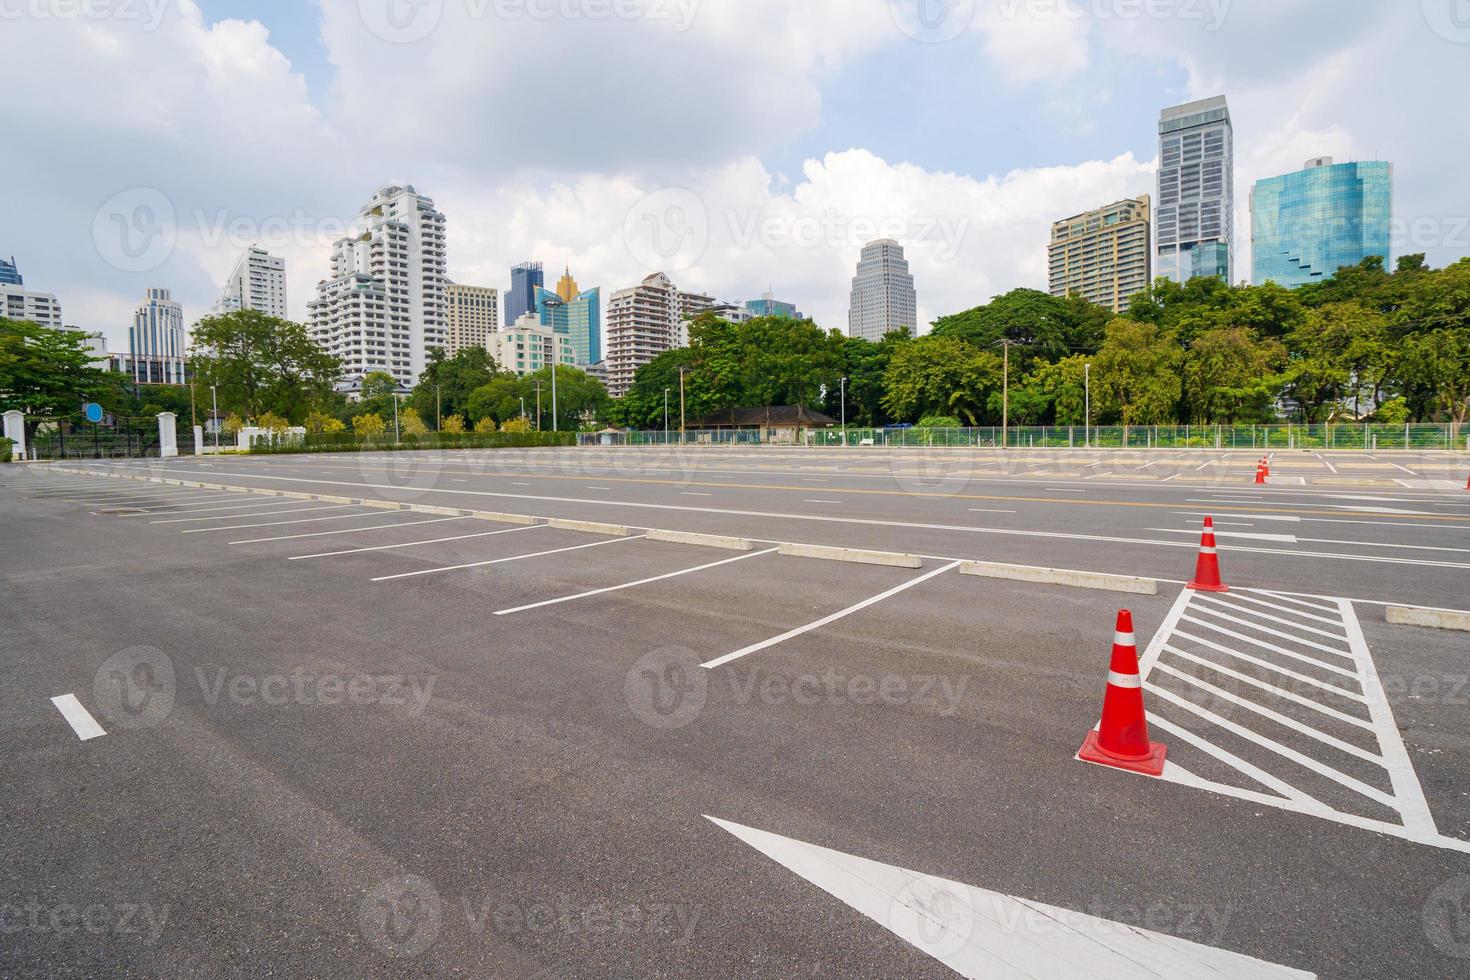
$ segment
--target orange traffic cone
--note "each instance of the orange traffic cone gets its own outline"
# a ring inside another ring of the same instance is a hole
[[[1265,485],[1267,481],[1266,478],[1268,474],[1264,464],[1258,464],[1254,482],[1257,485]]]
[[[1470,478],[1467,478],[1467,483],[1466,487],[1467,491],[1470,491]]]
[[[1269,478],[1270,474],[1270,457],[1268,456],[1262,458],[1261,465],[1265,476]]]
[[[1138,670],[1138,657],[1130,610],[1119,610],[1104,703],[1100,725],[1088,734],[1078,754],[1082,760],[1154,776],[1162,775],[1167,748],[1164,744],[1150,742],[1143,700],[1142,683]]]
[[[1224,593],[1230,591],[1222,581],[1220,571],[1212,517],[1205,517],[1201,545],[1197,560],[1197,566],[1194,580],[1186,587],[1192,590]]]

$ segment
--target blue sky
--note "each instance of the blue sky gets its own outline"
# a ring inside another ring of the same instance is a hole
[[[1050,221],[1153,189],[1156,115],[1164,105],[1226,93],[1236,122],[1237,279],[1249,276],[1248,188],[1255,179],[1297,169],[1311,156],[1394,161],[1400,252],[1425,251],[1436,265],[1470,254],[1469,107],[1446,94],[1470,89],[1470,20],[1455,18],[1461,0],[1389,4],[1335,0],[342,0],[97,0],[101,15],[67,17],[38,0],[0,25],[0,85],[28,96],[0,103],[7,177],[27,191],[0,202],[0,254],[15,254],[30,286],[58,294],[68,321],[120,340],[146,287],[172,287],[191,321],[204,314],[241,249],[255,241],[287,259],[291,312],[302,318],[337,238],[379,185],[410,181],[448,216],[450,273],[455,280],[505,288],[511,263],[537,258],[609,293],[662,270],[680,284],[740,302],[768,285],[828,327],[845,325],[849,281],[863,238],[885,235],[903,240],[917,279],[921,320],[966,308],[1016,286],[1043,287]],[[161,217],[162,246],[136,260],[118,248],[117,229],[140,213]],[[651,248],[646,232],[676,219],[682,232],[674,249]]]

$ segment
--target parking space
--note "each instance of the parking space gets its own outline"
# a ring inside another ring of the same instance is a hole
[[[1451,976],[1460,961],[1437,924],[1437,893],[1470,871],[1470,814],[1460,776],[1470,764],[1462,635],[1386,625],[1381,604],[1414,593],[1451,608],[1469,508],[1445,491],[1209,488],[1151,492],[1002,475],[965,476],[962,492],[939,494],[871,458],[717,452],[683,475],[678,455],[566,474],[565,466],[451,453],[436,459],[209,460],[70,475],[38,468],[0,475],[7,534],[3,735],[11,758],[0,791],[95,844],[74,855],[49,837],[25,848],[0,884],[14,898],[43,880],[172,913],[151,944],[79,937],[70,962],[121,963],[139,972],[218,972],[259,946],[261,928],[286,937],[270,955],[279,970],[309,972],[324,954],[356,976],[398,969],[583,976],[714,973],[944,976],[1031,956],[1043,975],[1087,944],[1123,964],[1147,947],[1167,975]],[[1158,781],[1075,761],[1102,705],[1114,614],[1133,611],[1153,738],[1169,743],[1169,767]],[[1156,576],[1157,595],[1130,595],[959,574],[967,559]],[[1215,516],[1230,593],[1182,592],[1207,515]],[[230,865],[260,882],[228,923],[210,918],[201,897],[236,883]],[[782,555],[788,544],[884,548],[888,565]],[[1044,908],[1067,932],[992,923]],[[637,929],[587,929],[597,909],[638,916]],[[106,814],[80,805],[81,781],[117,800]],[[650,529],[705,533],[714,547],[648,537]],[[207,483],[220,490],[115,479],[122,474]],[[57,963],[62,950],[32,942],[29,964]],[[144,842],[127,854],[99,843],[122,831]],[[436,912],[384,927],[407,903]],[[143,884],[138,862],[167,862]],[[621,528],[546,523],[610,520]],[[204,953],[185,936],[214,937]]]

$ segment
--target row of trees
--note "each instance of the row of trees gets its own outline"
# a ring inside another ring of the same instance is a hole
[[[665,391],[679,392],[681,368],[689,417],[731,407],[799,403],[838,416],[844,397],[849,422],[873,426],[896,423],[994,425],[1003,419],[1003,392],[1009,380],[1009,422],[1024,425],[1079,425],[1085,422],[1089,375],[1094,424],[1197,424],[1360,419],[1464,422],[1470,402],[1470,258],[1438,271],[1426,268],[1422,256],[1407,256],[1390,272],[1372,258],[1321,283],[1290,290],[1277,286],[1231,286],[1215,279],[1197,279],[1183,285],[1160,279],[1121,316],[1077,298],[1062,299],[1030,289],[1017,289],[976,308],[939,319],[924,338],[894,332],[877,343],[822,331],[812,323],[764,317],[738,326],[706,314],[691,324],[691,347],[665,353],[637,373],[633,389],[611,412],[616,420],[638,427],[662,427]]]

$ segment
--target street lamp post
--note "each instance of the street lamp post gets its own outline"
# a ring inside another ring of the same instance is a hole
[[[681,445],[685,442],[686,420],[685,375],[687,368],[680,365],[679,370],[680,387]]]
[[[525,400],[523,396],[518,396],[520,403],[520,416],[522,420],[526,420]]]
[[[542,383],[539,379],[534,382],[536,393],[536,431],[541,432],[541,397]]]
[[[848,439],[846,429],[845,398],[845,386],[847,379],[845,376],[840,379],[841,422],[843,445],[845,449],[848,444]]]
[[[671,389],[666,387],[664,390],[664,426],[665,444],[669,443],[669,396]]]
[[[1003,415],[1001,448],[1008,448],[1008,413],[1009,365],[1009,339],[1004,339],[1002,343],[1003,349]]]
[[[1085,424],[1084,428],[1085,436],[1085,448],[1090,448],[1090,363],[1085,363],[1084,368],[1085,390]]]
[[[395,436],[395,445],[400,445],[400,440],[399,411],[398,412],[399,393],[394,390],[393,397]]]
[[[215,385],[211,385],[212,403],[212,412],[214,424],[214,441],[216,452],[219,450],[219,434],[221,425],[218,414],[217,399],[217,390]]]
[[[553,420],[553,431],[559,431],[557,388],[556,338],[554,336],[553,341],[553,349],[551,369],[551,385]]]

